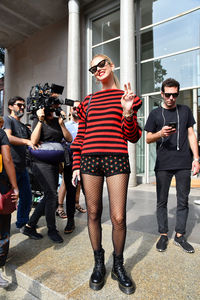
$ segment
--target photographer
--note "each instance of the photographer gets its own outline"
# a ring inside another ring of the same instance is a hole
[[[59,162],[54,162],[51,159],[49,162],[40,160],[33,157],[34,161],[33,166],[33,171],[35,176],[40,179],[40,184],[42,189],[44,193],[44,197],[40,203],[38,204],[27,225],[26,225],[23,233],[33,239],[41,239],[43,236],[36,231],[36,226],[41,216],[45,214],[48,230],[48,235],[51,240],[56,243],[61,243],[64,241],[56,229],[55,219],[55,215],[56,207],[58,200],[57,193],[59,170]],[[56,100],[56,95],[52,94],[51,97],[55,97],[55,101],[52,102],[51,106],[46,106],[48,107],[38,109],[36,113],[37,117],[34,118],[33,123],[33,129],[31,137],[31,140],[34,145],[38,145],[40,148],[40,144],[46,142],[51,142],[60,143],[64,137],[66,141],[71,142],[72,140],[72,136],[66,128],[62,119],[65,118],[65,113],[61,110],[60,106]],[[59,117],[54,117],[54,112],[59,112]]]

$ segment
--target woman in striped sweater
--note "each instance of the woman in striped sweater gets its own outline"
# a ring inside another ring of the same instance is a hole
[[[73,176],[72,181],[74,185],[82,177],[85,193],[88,215],[88,229],[91,242],[94,253],[95,265],[90,280],[90,287],[94,290],[99,290],[103,287],[105,274],[106,272],[104,262],[104,251],[101,244],[102,240],[102,229],[101,225],[102,205],[102,195],[104,178],[105,176],[108,190],[110,207],[110,215],[113,227],[112,236],[114,251],[113,255],[114,261],[111,278],[118,280],[120,289],[127,294],[133,293],[135,289],[132,281],[127,275],[123,265],[123,256],[126,234],[126,206],[128,183],[130,170],[127,147],[127,141],[135,143],[141,136],[141,129],[138,125],[137,120],[137,111],[142,104],[140,98],[134,95],[129,84],[124,86],[125,91],[119,89],[114,74],[114,65],[109,57],[102,54],[97,54],[93,59],[89,70],[101,84],[102,90],[91,95],[88,95],[80,105],[77,110],[79,117],[79,124],[78,133],[71,147],[73,151]]]

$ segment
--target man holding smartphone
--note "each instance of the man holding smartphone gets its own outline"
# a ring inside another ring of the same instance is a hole
[[[174,175],[176,180],[177,202],[175,234],[174,243],[188,253],[194,253],[194,248],[186,240],[184,236],[186,228],[186,224],[189,210],[188,203],[188,198],[190,190],[191,174],[191,168],[195,176],[199,171],[199,157],[197,140],[193,128],[195,121],[190,108],[185,105],[176,104],[176,100],[179,94],[180,84],[175,79],[169,78],[162,83],[161,94],[163,101],[162,106],[154,110],[150,113],[144,129],[147,131],[146,140],[148,144],[156,142],[156,148],[157,154],[155,167],[157,198],[157,214],[158,230],[160,234],[160,238],[156,245],[157,250],[161,252],[165,251],[167,249],[168,241],[167,232],[168,234],[168,219],[167,210],[168,194],[172,178]]]

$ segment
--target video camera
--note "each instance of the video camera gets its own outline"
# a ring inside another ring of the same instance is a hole
[[[68,99],[63,100],[58,98],[57,95],[62,95],[62,94],[64,87],[59,85],[53,84],[51,86],[47,83],[46,83],[42,86],[41,84],[37,84],[31,88],[30,93],[28,98],[27,96],[27,112],[33,114],[31,115],[36,115],[36,111],[41,108],[45,108],[45,112],[50,112],[54,111],[55,112],[57,116],[61,116],[61,112],[62,110],[60,106],[56,108],[52,108],[52,105],[57,104],[63,105],[62,104],[70,106],[74,106],[74,100]]]

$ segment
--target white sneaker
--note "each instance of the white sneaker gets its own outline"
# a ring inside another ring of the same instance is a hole
[[[200,200],[194,200],[194,204],[200,205]]]
[[[9,281],[5,280],[0,273],[0,288],[4,288],[8,287],[9,283]]]

